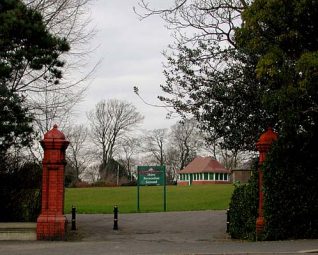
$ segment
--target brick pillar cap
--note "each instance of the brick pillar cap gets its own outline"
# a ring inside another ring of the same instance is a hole
[[[65,140],[65,136],[59,129],[58,131],[58,126],[55,124],[52,129],[45,134],[44,135],[44,140],[49,139],[54,139]]]
[[[276,139],[277,141],[278,135],[276,132],[274,132],[272,128],[268,128],[268,130],[260,136],[260,137],[256,145],[258,146],[261,145],[271,145]]]

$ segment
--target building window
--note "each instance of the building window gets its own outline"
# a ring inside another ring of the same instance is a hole
[[[227,181],[228,179],[228,174],[224,174],[224,180]]]

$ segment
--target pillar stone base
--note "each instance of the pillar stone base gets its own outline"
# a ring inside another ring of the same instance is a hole
[[[256,233],[257,237],[258,237],[262,236],[264,229],[265,224],[264,217],[258,217],[256,221]]]
[[[37,222],[37,240],[64,240],[65,238],[66,229],[67,225],[67,220],[65,216],[63,215],[42,214],[38,217]]]

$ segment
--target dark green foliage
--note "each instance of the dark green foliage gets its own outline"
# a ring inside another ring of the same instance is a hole
[[[125,167],[112,158],[110,158],[106,166],[103,165],[105,164],[101,164],[99,168],[100,174],[102,178],[101,179],[107,183],[111,185],[112,184],[117,184],[117,181],[121,182],[121,179],[126,180],[123,182],[128,182],[128,181],[131,177],[129,173]],[[107,173],[106,175],[103,173]]]
[[[46,25],[43,21],[41,14],[34,10],[29,8],[20,0],[2,0],[0,6],[0,83],[5,84],[12,91],[24,90],[41,75],[36,74],[35,70],[41,70],[45,78],[50,82],[55,82],[62,77],[60,68],[65,64],[58,58],[60,54],[69,50],[69,46],[66,40],[57,37],[48,32]],[[33,69],[33,75],[28,77],[24,75]]]
[[[254,165],[253,174],[248,183],[243,185],[236,184],[230,203],[229,214],[230,219],[229,232],[232,238],[244,239],[253,240],[255,239],[256,222],[258,206],[258,183],[257,160]]]
[[[254,70],[258,83],[264,88],[264,92],[261,96],[261,105],[269,114],[273,116],[275,121],[273,125],[278,128],[279,133],[286,132],[290,130],[311,128],[312,125],[316,125],[317,113],[318,95],[317,84],[318,58],[317,54],[318,46],[318,29],[317,24],[318,20],[318,2],[309,0],[300,1],[296,0],[290,1],[274,0],[276,1],[255,0],[243,13],[242,17],[244,21],[242,28],[236,30],[236,40],[238,49],[241,53],[256,59]]]
[[[13,163],[7,163],[6,170],[2,166],[0,173],[0,221],[36,221],[38,215],[39,215],[41,207],[41,195],[40,190],[42,169],[37,163],[27,162],[20,166]]]
[[[296,238],[318,238],[318,190],[317,186],[318,180],[318,167],[317,163],[318,155],[318,138],[316,132],[312,134],[304,133],[298,134],[282,135],[274,146],[266,162],[264,174],[264,214],[266,221],[266,225],[265,232],[266,238],[272,240]]]
[[[318,41],[318,2],[310,0],[293,0],[289,1],[277,0],[270,1],[264,0],[249,1],[242,13],[242,28],[236,28],[234,37],[229,44],[223,44],[212,39],[201,40],[197,38],[194,45],[178,45],[177,54],[168,57],[168,64],[165,71],[166,81],[162,88],[169,96],[159,98],[172,105],[178,113],[183,114],[191,113],[200,120],[201,128],[209,133],[209,138],[212,142],[221,137],[225,148],[255,150],[254,144],[261,132],[270,125],[280,132],[287,129],[313,125],[313,116],[318,114],[318,96],[317,81],[318,63],[317,59]],[[226,12],[226,7],[219,9],[220,13]]]
[[[72,166],[68,161],[65,167],[65,171],[64,186],[67,187],[72,187],[77,183],[75,182],[80,182],[80,179],[77,179],[76,176],[76,168],[75,170]]]
[[[33,128],[31,124],[32,118],[28,113],[28,109],[22,106],[23,102],[23,98],[20,97],[16,94],[11,92],[2,84],[0,84],[0,160],[4,163],[7,156],[8,150],[13,147],[22,147],[28,145],[31,141],[31,135],[33,131]]]
[[[117,177],[117,173],[119,178],[124,177],[128,177],[128,175],[127,171],[122,165],[112,158],[108,161],[107,167],[112,175]]]
[[[50,83],[56,84],[61,77],[61,68],[64,63],[59,58],[60,54],[69,50],[69,46],[66,40],[55,36],[48,31],[40,13],[28,7],[20,0],[1,0],[0,5],[0,159],[1,163],[0,172],[0,221],[26,221],[35,220],[40,208],[40,167],[32,163],[25,163],[21,166],[21,148],[28,146],[32,140],[32,118],[26,106],[24,91],[36,91],[40,90],[36,81],[41,78],[46,80],[45,84]]]
[[[201,121],[201,127],[209,133],[211,141],[221,138],[225,147],[232,149],[255,149],[255,143],[263,131],[270,126],[278,132],[280,137],[267,161],[264,179],[265,199],[264,203],[266,228],[265,238],[274,239],[317,237],[317,209],[318,193],[317,183],[318,165],[317,161],[318,103],[318,1],[306,0],[254,0],[242,11],[242,27],[235,30],[234,43],[230,45],[221,45],[212,40],[198,41],[194,48],[180,45],[177,55],[170,57],[166,71],[167,83],[161,87],[170,97],[160,99],[171,104],[181,114],[190,112]],[[255,190],[251,184],[237,187],[231,202],[231,219],[230,232],[233,237],[242,238],[249,238],[253,236],[257,211]]]
[[[317,88],[318,80],[318,29],[317,24],[318,20],[318,1],[300,0],[287,1],[277,0],[272,1],[256,0],[243,13],[243,25],[241,29],[237,29],[235,36],[238,48],[241,53],[256,59],[255,72],[259,84],[267,91],[261,95],[261,103],[263,108],[274,117],[275,122],[273,124],[277,129],[280,137],[278,142],[274,147],[266,162],[264,170],[264,204],[266,228],[264,237],[268,239],[305,238],[317,237],[317,221],[315,217],[317,213],[317,184],[318,176],[317,151],[318,109],[318,92]]]
[[[212,143],[217,139],[222,138],[222,145],[227,148],[238,150],[254,150],[254,143],[262,129],[269,123],[271,119],[261,106],[261,96],[264,90],[256,80],[256,75],[254,71],[255,63],[254,58],[250,58],[238,52],[231,46],[226,49],[221,49],[221,47],[211,43],[200,42],[195,50],[185,46],[179,46],[177,55],[168,58],[168,66],[165,71],[166,83],[161,86],[164,92],[168,93],[168,96],[159,98],[173,106],[178,113],[183,114],[191,113],[199,120],[201,128],[209,134],[207,141]]]

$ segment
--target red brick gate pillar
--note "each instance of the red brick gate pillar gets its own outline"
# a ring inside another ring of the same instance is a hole
[[[40,142],[44,150],[42,185],[42,202],[41,213],[37,220],[37,240],[63,240],[65,237],[66,225],[67,221],[64,215],[64,173],[66,161],[65,160],[65,151],[69,143],[62,132],[57,129],[57,125],[54,125],[53,129],[49,131],[44,135],[44,139]]]
[[[258,168],[259,180],[259,202],[258,213],[258,217],[256,221],[256,232],[257,236],[261,235],[264,229],[265,221],[264,223],[263,206],[263,172],[261,167],[266,158],[266,155],[269,150],[271,145],[273,141],[277,140],[278,135],[270,128],[267,131],[261,135],[257,143],[256,142],[256,146],[259,152],[259,164]]]

